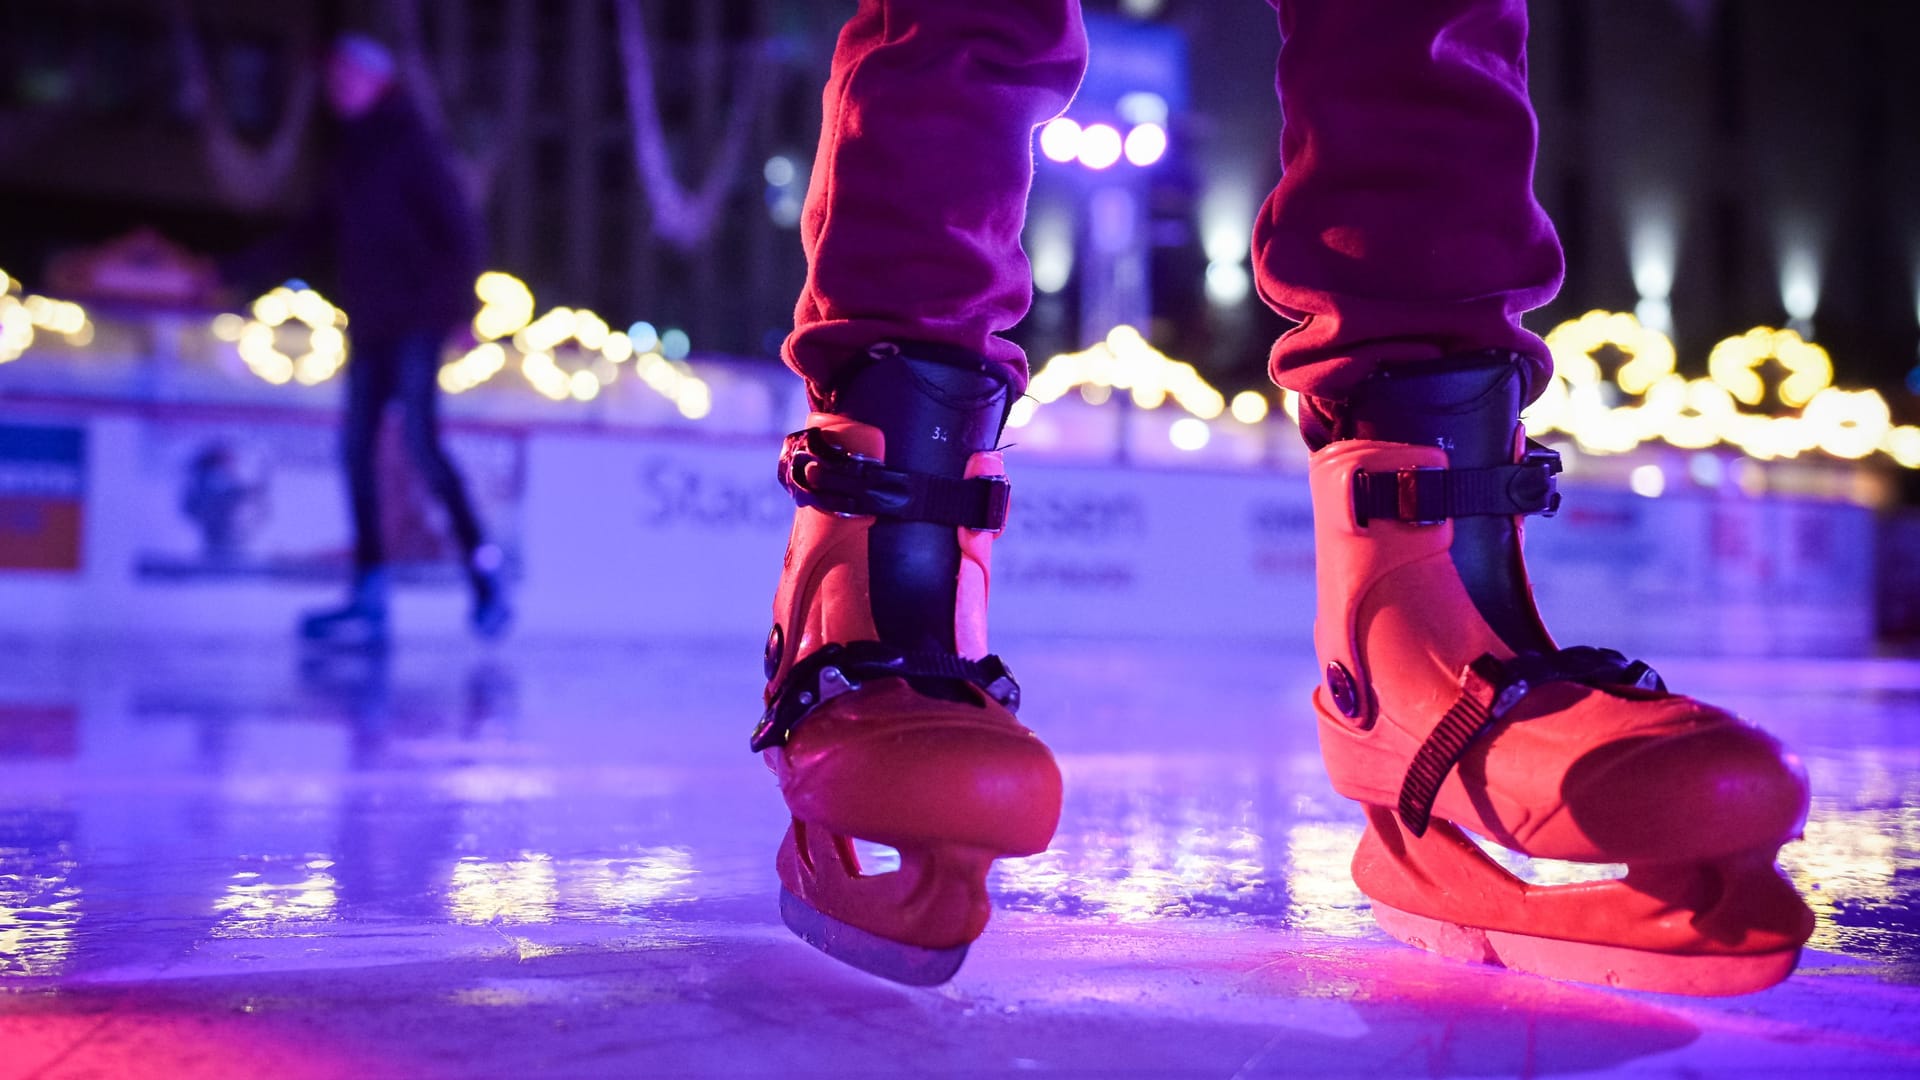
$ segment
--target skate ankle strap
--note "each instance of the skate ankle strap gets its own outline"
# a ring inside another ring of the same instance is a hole
[[[749,743],[754,753],[783,745],[806,716],[821,705],[874,679],[889,678],[946,680],[973,685],[1009,711],[1018,713],[1021,689],[1004,662],[992,654],[976,661],[948,653],[903,651],[877,641],[825,645],[794,664],[770,699],[766,710]]]
[[[1353,473],[1353,506],[1356,525],[1364,526],[1374,519],[1393,520],[1414,525],[1433,525],[1452,518],[1476,516],[1554,515],[1560,506],[1556,477],[1563,467],[1557,451],[1529,440],[1526,453],[1519,463],[1483,468],[1412,467],[1378,472],[1358,470]]]
[[[876,516],[899,520],[927,522],[996,533],[1005,527],[1011,486],[1004,477],[955,478],[888,467],[877,459],[857,454],[835,445],[821,428],[809,428],[787,436],[778,467],[778,477],[797,505],[839,515]]]
[[[1573,682],[1595,687],[1624,686],[1663,692],[1665,684],[1650,666],[1609,649],[1579,646],[1548,653],[1522,653],[1504,662],[1488,652],[1470,663],[1462,673],[1462,694],[1414,755],[1399,795],[1397,809],[1403,825],[1417,838],[1425,833],[1441,786],[1475,740],[1504,717],[1534,688],[1552,682]]]

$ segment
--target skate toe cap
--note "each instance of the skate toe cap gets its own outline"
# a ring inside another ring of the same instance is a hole
[[[866,720],[850,716],[796,732],[780,771],[783,792],[796,817],[828,826],[837,832],[885,843],[936,841],[969,845],[1008,855],[1032,854],[1045,849],[1059,820],[1062,783],[1057,764],[1042,741],[994,705],[978,706],[920,699],[916,712]]]
[[[1804,767],[1772,735],[1708,706],[1696,706],[1703,713],[1686,731],[1619,740],[1591,751],[1569,769],[1561,792],[1570,818],[1597,849],[1618,861],[1689,860],[1778,847],[1802,832],[1810,793]]]

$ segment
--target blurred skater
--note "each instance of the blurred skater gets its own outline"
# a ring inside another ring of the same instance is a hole
[[[442,345],[460,333],[475,311],[472,284],[481,268],[481,230],[446,149],[427,127],[397,81],[395,56],[372,38],[349,34],[336,40],[325,62],[326,97],[338,126],[316,204],[294,228],[226,265],[225,277],[245,283],[325,269],[333,293],[351,317],[352,349],[346,372],[346,405],[341,442],[355,538],[353,583],[345,605],[305,616],[301,633],[310,640],[349,644],[385,641],[390,579],[379,528],[378,434],[387,405],[398,405],[406,450],[446,512],[472,588],[471,626],[484,638],[503,634],[511,618],[503,587],[501,550],[486,541],[463,481],[442,446],[437,411],[437,376]]]

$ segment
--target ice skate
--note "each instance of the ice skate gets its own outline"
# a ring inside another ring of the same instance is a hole
[[[1061,777],[1047,748],[1014,718],[1019,689],[1004,665],[987,651],[985,614],[990,544],[1006,520],[1008,487],[995,445],[1010,399],[1004,382],[969,357],[905,358],[889,345],[873,349],[784,448],[778,475],[798,504],[766,651],[766,712],[751,740],[776,774],[793,820],[777,856],[783,919],[799,937],[851,965],[903,983],[931,986],[951,978],[989,918],[985,877],[993,859],[1041,852],[1053,835],[1060,811]],[[899,852],[899,868],[886,871],[860,865],[855,839],[891,846]]]
[[[497,545],[481,544],[468,558],[467,567],[472,596],[472,605],[469,622],[474,633],[484,640],[496,640],[505,635],[514,615],[508,601],[504,572],[504,554]]]
[[[1347,402],[1309,401],[1302,420],[1310,442],[1319,595],[1316,641],[1323,678],[1314,696],[1323,754],[1335,790],[1365,805],[1369,823],[1352,868],[1383,929],[1407,943],[1447,955],[1555,977],[1645,990],[1714,995],[1760,990],[1788,976],[1811,929],[1814,916],[1774,864],[1777,849],[1800,833],[1809,799],[1803,770],[1775,739],[1720,709],[1668,692],[1653,670],[1607,649],[1557,647],[1540,623],[1519,553],[1520,518],[1557,510],[1557,454],[1525,441],[1517,422],[1522,382],[1507,355],[1482,354],[1385,370]],[[1531,857],[1627,865],[1625,878],[1559,886],[1525,884],[1479,850],[1467,831]]]
[[[346,605],[341,607],[308,613],[301,618],[300,629],[302,639],[315,645],[342,648],[376,648],[386,644],[388,636],[388,600],[389,578],[385,567],[357,571]]]

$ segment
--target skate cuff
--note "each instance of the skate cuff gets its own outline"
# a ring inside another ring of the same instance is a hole
[[[971,684],[1010,712],[1018,713],[1021,689],[1004,662],[992,654],[977,661],[946,653],[903,651],[876,641],[826,645],[794,664],[772,696],[763,717],[753,732],[750,747],[755,753],[783,745],[806,716],[821,705],[874,679],[889,678],[946,680]]]
[[[1554,515],[1560,506],[1556,477],[1562,467],[1558,452],[1531,441],[1520,463],[1472,470],[1437,467],[1410,467],[1387,472],[1354,471],[1353,478],[1353,503],[1355,523],[1364,527],[1373,519],[1391,520],[1413,525],[1433,525],[1452,518],[1475,516]]]
[[[899,520],[928,522],[980,531],[998,532],[1006,526],[1011,484],[1002,476],[956,478],[892,468],[877,459],[852,452],[833,444],[821,428],[809,428],[789,435],[784,442],[777,477],[798,505],[842,516],[876,516]]]
[[[1440,788],[1472,743],[1502,718],[1534,688],[1552,682],[1573,682],[1595,687],[1624,686],[1651,691],[1664,691],[1664,683],[1650,666],[1609,649],[1579,646],[1548,653],[1522,653],[1505,662],[1487,652],[1469,664],[1462,674],[1462,694],[1422,744],[1411,763],[1398,798],[1397,811],[1404,826],[1416,838],[1425,834]]]

